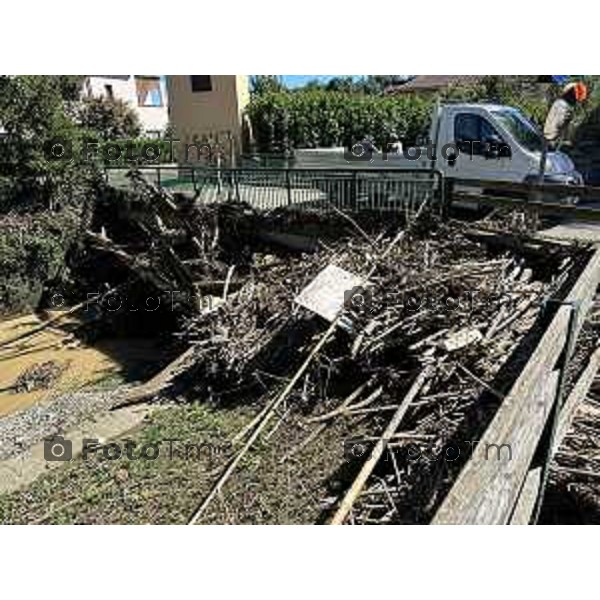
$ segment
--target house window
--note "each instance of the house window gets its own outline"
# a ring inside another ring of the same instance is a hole
[[[476,155],[485,156],[489,149],[490,145],[503,145],[499,148],[502,156],[505,144],[495,128],[484,118],[478,115],[470,113],[461,113],[456,116],[454,124],[454,138],[460,152],[470,155]]]
[[[143,76],[136,76],[135,81],[138,107],[163,107],[163,100],[160,79],[159,77]]]
[[[207,92],[212,90],[211,75],[190,75],[191,86],[192,92]]]
[[[103,87],[105,87],[105,94],[108,99],[112,100],[114,99],[114,95],[113,86],[109,84],[107,84]]]

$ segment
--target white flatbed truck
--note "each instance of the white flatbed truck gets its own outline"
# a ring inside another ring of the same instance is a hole
[[[321,148],[296,150],[294,166],[298,168],[355,169],[384,169],[437,170],[447,177],[485,181],[499,181],[523,183],[540,180],[540,161],[544,142],[542,132],[518,109],[506,105],[465,103],[461,104],[441,104],[434,109],[430,125],[427,144],[404,148],[400,154],[382,150],[371,151],[359,140],[350,148]],[[583,178],[567,155],[559,151],[550,151],[547,156],[543,182],[567,185],[583,185]]]

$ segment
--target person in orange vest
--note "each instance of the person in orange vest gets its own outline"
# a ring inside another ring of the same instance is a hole
[[[564,136],[573,117],[575,107],[578,103],[582,103],[587,99],[588,93],[587,86],[581,82],[570,83],[565,86],[561,95],[552,105],[546,119],[544,127],[544,136],[547,141],[554,144],[560,141]]]
[[[544,138],[544,146],[540,162],[540,184],[543,180],[545,171],[547,155],[548,151],[557,149],[564,138],[574,114],[574,110],[577,104],[582,103],[587,99],[588,93],[587,86],[581,82],[573,82],[568,84],[564,87],[560,97],[555,100],[550,109],[546,118],[543,130]]]

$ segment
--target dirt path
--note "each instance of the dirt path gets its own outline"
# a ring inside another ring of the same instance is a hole
[[[94,384],[107,378],[118,376],[133,366],[158,357],[154,341],[141,339],[129,340],[112,340],[100,342],[93,347],[83,343],[77,339],[65,328],[50,327],[31,336],[9,345],[2,346],[2,342],[31,330],[42,323],[37,315],[31,314],[0,322],[0,417],[21,409],[26,408],[44,399],[50,391],[55,394],[79,389],[86,385]],[[14,386],[17,379],[23,372],[32,367],[50,361],[54,362],[62,371],[50,389],[15,390]]]

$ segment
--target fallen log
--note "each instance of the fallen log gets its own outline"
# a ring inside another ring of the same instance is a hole
[[[168,365],[156,375],[143,384],[131,388],[127,391],[123,400],[110,409],[115,410],[123,407],[142,402],[156,396],[170,387],[175,379],[189,368],[194,363],[194,347],[192,346]]]
[[[147,280],[159,290],[168,290],[172,288],[170,282],[157,273],[149,266],[145,264],[145,258],[138,256],[133,256],[117,246],[107,238],[88,230],[85,235],[89,241],[102,250],[112,255],[119,260],[121,264],[129,269],[134,274],[144,280]]]

